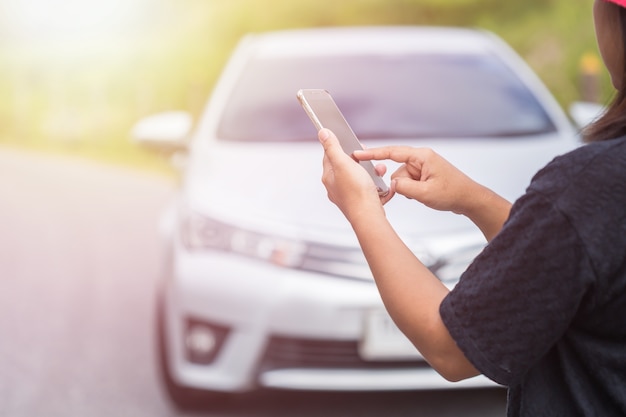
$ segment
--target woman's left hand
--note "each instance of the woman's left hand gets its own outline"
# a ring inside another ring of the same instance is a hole
[[[334,133],[328,129],[323,129],[318,132],[318,137],[324,148],[323,170],[322,181],[326,188],[330,200],[340,208],[349,221],[354,216],[363,211],[373,209],[382,211],[382,205],[393,197],[394,191],[392,190],[384,197],[379,197],[376,187],[366,170],[362,167],[352,158],[344,152]],[[385,167],[381,165],[376,167],[376,171],[381,175],[385,172]]]

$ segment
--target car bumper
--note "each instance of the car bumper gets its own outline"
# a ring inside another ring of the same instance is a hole
[[[261,387],[305,390],[360,391],[436,389],[492,387],[496,384],[481,376],[457,383],[448,382],[427,365],[419,356],[397,360],[371,360],[364,358],[359,349],[364,334],[365,320],[372,311],[382,312],[383,306],[374,282],[333,277],[275,266],[223,253],[191,253],[183,252],[173,264],[173,274],[165,288],[165,320],[171,374],[179,385],[215,391],[242,392]],[[210,364],[190,360],[186,339],[190,320],[225,329],[225,336]]]

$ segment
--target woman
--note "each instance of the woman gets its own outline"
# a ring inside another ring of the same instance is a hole
[[[525,194],[513,204],[473,181],[431,150],[405,147],[386,147],[356,152],[353,156],[360,160],[392,160],[403,164],[392,176],[391,193],[381,201],[367,173],[348,156],[343,153],[333,133],[324,129],[318,135],[325,149],[323,181],[330,199],[339,207],[354,228],[389,314],[434,368],[446,378],[455,382],[481,373],[509,388],[508,416],[626,416],[626,0],[596,0],[594,7],[594,18],[599,48],[618,94],[603,117],[585,132],[589,144],[554,160],[535,176]],[[468,217],[479,227],[489,242],[451,292],[406,248],[386,219],[383,205],[397,193],[435,209],[451,211]],[[384,174],[384,166],[378,166],[378,173]]]

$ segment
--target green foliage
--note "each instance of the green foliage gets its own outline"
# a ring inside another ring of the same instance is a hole
[[[590,53],[597,55],[591,16],[592,0],[535,0],[515,1],[487,0],[163,0],[143,3],[142,17],[132,21],[128,27],[115,27],[99,37],[76,34],[69,43],[67,38],[4,36],[0,42],[0,89],[6,93],[0,98],[0,143],[70,152],[154,168],[159,166],[156,156],[149,156],[130,143],[128,135],[134,121],[148,114],[171,109],[185,109],[197,116],[221,68],[238,39],[246,33],[303,27],[346,25],[449,25],[481,28],[495,32],[514,47],[536,71],[564,106],[580,98],[580,62],[583,55]],[[607,74],[601,73],[602,98],[610,93]]]

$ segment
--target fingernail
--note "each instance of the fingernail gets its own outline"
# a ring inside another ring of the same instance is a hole
[[[318,135],[318,139],[323,142],[324,141],[325,141],[328,139],[329,135],[328,131],[325,129],[323,129],[319,131]]]

